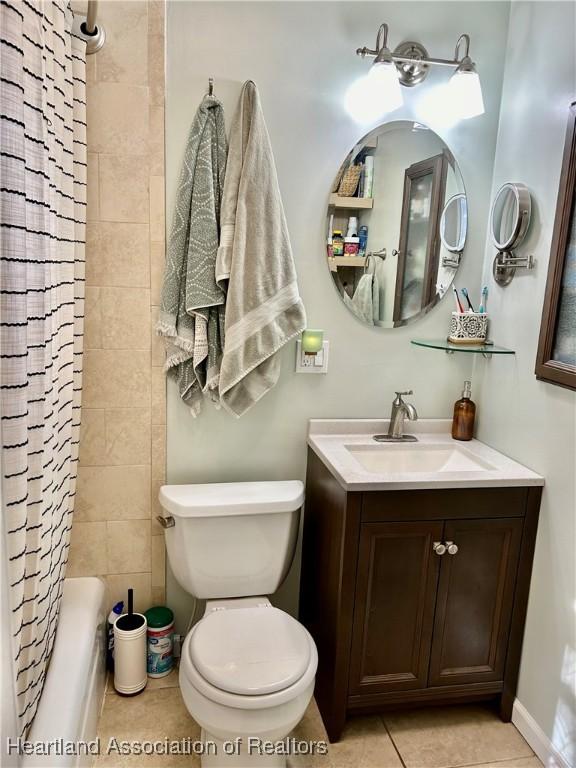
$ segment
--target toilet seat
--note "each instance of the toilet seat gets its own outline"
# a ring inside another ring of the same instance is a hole
[[[310,662],[310,645],[307,633],[303,626],[286,613],[268,604],[256,607],[215,610],[206,615],[193,633],[187,650],[192,664],[208,683],[225,692],[247,696],[265,695],[286,689],[299,680],[305,673]]]
[[[224,678],[228,671],[224,665],[221,671],[222,677],[213,677],[223,687],[219,687],[208,680],[203,674],[207,674],[203,654],[204,642],[198,643],[194,642],[195,635],[202,629],[202,625],[212,616],[227,613],[231,614],[227,620],[230,627],[234,622],[234,630],[228,634],[232,639],[236,633],[237,621],[241,624],[245,620],[241,613],[255,610],[251,608],[228,609],[224,611],[216,611],[206,616],[194,626],[187,636],[182,647],[180,670],[181,683],[183,677],[197,692],[213,702],[235,709],[252,710],[278,706],[296,698],[314,681],[318,660],[316,647],[312,638],[305,628],[287,614],[270,606],[255,609],[264,612],[278,612],[295,625],[299,637],[305,640],[308,652],[304,663],[305,654],[302,650],[302,645],[298,645],[303,656],[298,655],[299,663],[294,665],[292,674],[286,676],[286,681],[296,677],[296,669],[303,670],[301,676],[282,688],[269,682],[274,675],[268,676],[268,692],[252,684],[253,694],[244,694],[224,689],[232,687]],[[277,617],[271,620],[277,628],[281,624]],[[245,669],[242,674],[243,685],[248,678]],[[200,667],[205,671],[201,674],[196,660],[199,660]],[[270,691],[270,687],[276,687],[275,691]],[[194,644],[194,654],[191,649]]]

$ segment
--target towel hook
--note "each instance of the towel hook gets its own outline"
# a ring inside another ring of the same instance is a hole
[[[208,95],[211,96],[213,95],[214,85],[214,81],[212,77],[210,77],[208,81]]]

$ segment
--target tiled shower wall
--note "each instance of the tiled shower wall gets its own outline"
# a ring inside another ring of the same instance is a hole
[[[106,578],[110,603],[125,597],[127,587],[134,587],[137,611],[165,600],[165,549],[162,529],[154,520],[158,512],[157,493],[165,475],[165,380],[163,370],[163,351],[152,329],[158,303],[164,258],[164,1],[106,0],[98,5],[99,20],[106,30],[106,45],[87,60],[88,202],[87,215],[85,344],[79,475],[67,576],[99,575]]]

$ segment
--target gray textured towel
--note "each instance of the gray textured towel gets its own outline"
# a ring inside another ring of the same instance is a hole
[[[192,414],[196,416],[200,412],[204,393],[208,393],[213,401],[218,402],[218,384],[223,340],[225,292],[215,281],[215,267],[219,238],[219,220],[227,151],[223,110],[220,102],[211,96],[206,96],[199,107],[190,130],[176,198],[175,211],[169,243],[157,330],[165,339],[167,355],[166,369],[178,382],[181,399],[190,406]]]
[[[228,284],[225,329],[225,342],[220,377],[220,399],[225,408],[239,418],[274,386],[279,376],[280,362],[276,352],[306,327],[305,311],[299,295],[294,264],[271,145],[255,84],[249,81],[244,84],[230,134],[230,146],[222,205],[222,231],[217,263],[217,279]]]

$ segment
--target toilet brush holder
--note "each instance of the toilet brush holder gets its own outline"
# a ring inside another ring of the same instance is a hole
[[[147,681],[147,621],[144,615],[137,613],[131,613],[120,616],[114,624],[114,688],[119,693],[127,695],[137,694],[145,688]]]

